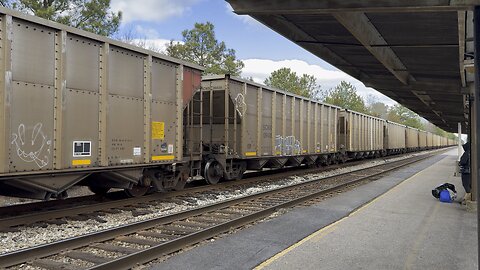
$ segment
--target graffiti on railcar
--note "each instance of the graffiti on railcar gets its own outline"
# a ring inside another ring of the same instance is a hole
[[[17,133],[12,133],[12,140],[11,144],[14,145],[17,156],[23,161],[29,163],[35,163],[40,169],[48,165],[50,160],[49,156],[51,155],[51,142],[45,134],[42,129],[44,124],[38,123],[33,126],[33,128],[27,128],[23,123],[18,126]],[[31,130],[31,134],[27,131]]]
[[[241,118],[244,114],[245,115],[247,107],[246,104],[244,96],[242,93],[240,93],[236,96],[235,101],[235,108],[238,113]]]
[[[297,155],[302,153],[302,148],[300,140],[296,140],[295,136],[288,136],[284,137],[280,135],[276,135],[275,140],[275,151],[276,153],[280,153],[283,155]]]

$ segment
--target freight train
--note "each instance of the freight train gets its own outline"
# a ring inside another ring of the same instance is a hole
[[[248,81],[227,76],[209,76],[201,78],[203,67],[63,25],[6,9],[0,7],[0,72],[4,74],[0,83],[0,191],[2,195],[43,199],[66,197],[69,189],[75,185],[88,186],[94,193],[102,194],[113,188],[124,189],[129,196],[140,196],[151,190],[161,191],[183,188],[187,180],[202,178],[212,185],[223,179],[240,179],[245,171],[305,165],[326,165],[351,159],[374,157],[453,145],[453,141],[433,134],[298,96]]]

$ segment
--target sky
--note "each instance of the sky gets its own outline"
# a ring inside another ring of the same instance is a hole
[[[283,67],[289,67],[298,74],[307,74],[315,76],[322,89],[327,90],[337,85],[340,81],[345,80],[352,83],[357,89],[358,93],[365,98],[372,96],[379,101],[392,106],[394,101],[371,88],[367,88],[359,81],[339,70],[250,17],[236,15],[228,3],[222,0],[111,0],[111,7],[113,11],[122,11],[123,16],[119,37],[127,33],[137,39],[143,40],[148,44],[152,44],[157,48],[163,49],[169,40],[182,41],[181,32],[186,29],[192,29],[196,22],[204,23],[208,21],[213,23],[217,40],[226,42],[227,47],[235,50],[237,58],[243,61],[245,66],[242,72],[242,77],[251,77],[257,82],[262,83],[270,73]]]

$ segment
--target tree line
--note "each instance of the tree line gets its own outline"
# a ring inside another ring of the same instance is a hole
[[[241,60],[237,59],[235,50],[226,46],[225,42],[217,40],[213,23],[208,22],[204,23],[195,23],[192,29],[182,31],[182,41],[178,42],[171,40],[163,52],[151,45],[147,46],[146,42],[134,38],[134,34],[127,32],[118,34],[122,18],[122,12],[112,12],[110,6],[110,0],[0,0],[0,5],[91,32],[100,35],[113,37],[132,44],[163,53],[173,57],[198,64],[205,67],[205,74],[229,74],[235,76],[241,76],[244,64]],[[379,101],[374,96],[370,96],[365,99],[359,95],[354,85],[346,81],[342,81],[336,86],[327,90],[323,90],[314,76],[306,74],[299,75],[289,68],[281,68],[274,71],[265,79],[264,84],[296,94],[348,109],[375,116],[423,130],[431,131],[436,134],[454,139],[454,135],[446,132],[430,123],[421,119],[416,113],[399,104],[389,106]]]

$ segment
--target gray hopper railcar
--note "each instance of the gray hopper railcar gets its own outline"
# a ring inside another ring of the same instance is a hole
[[[202,67],[63,25],[6,9],[0,8],[1,61],[0,69],[6,79],[0,81],[0,192],[10,196],[21,196],[44,199],[65,196],[65,190],[76,184],[89,185],[93,191],[101,193],[112,187],[123,188],[131,193],[142,192],[150,185],[160,188],[172,188],[182,184],[183,136],[183,107],[200,86]]]
[[[419,131],[419,135],[418,133],[419,139],[419,148],[420,150],[424,150],[428,148],[427,142],[428,132],[420,130]]]
[[[406,139],[406,150],[409,152],[414,151],[418,151],[419,149],[419,133],[420,131],[418,129],[406,126],[406,131],[405,129],[406,135],[405,133]]]
[[[433,146],[434,148],[438,148],[442,146],[443,141],[442,139],[444,138],[439,135],[435,134],[432,136],[434,136],[433,141]]]
[[[341,111],[339,118],[339,129],[338,140],[339,146],[347,152],[349,158],[379,157],[380,156],[385,155],[384,142],[384,129],[385,121],[386,120],[349,110],[345,109]]]
[[[434,137],[432,133],[428,132],[427,133],[426,144],[426,148],[428,149],[432,149],[434,146],[434,142],[433,137]]]
[[[384,136],[385,149],[387,152],[387,154],[403,153],[406,152],[406,137],[407,127],[404,125],[389,121],[385,121]]]
[[[297,166],[303,164],[327,164],[334,161],[341,161],[345,159],[341,150],[337,146],[337,117],[340,111],[339,107],[325,104],[276,89],[245,80],[223,75],[218,76],[204,76],[202,83],[202,94],[198,93],[193,98],[198,101],[197,107],[191,111],[202,117],[193,117],[189,123],[186,119],[186,125],[202,125],[202,129],[187,131],[186,138],[203,138],[205,162],[206,163],[204,175],[208,183],[215,183],[223,176],[228,179],[239,178],[246,169],[259,170],[265,168],[280,168],[284,166]]]

